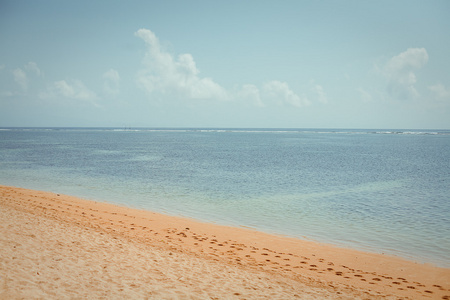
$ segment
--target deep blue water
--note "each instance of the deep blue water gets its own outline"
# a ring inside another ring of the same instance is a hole
[[[58,192],[176,215],[181,215],[228,225],[253,227],[260,230],[382,253],[388,253],[423,262],[429,262],[450,268],[450,131],[365,130],[193,129],[148,129],[6,128],[0,131],[0,184]]]

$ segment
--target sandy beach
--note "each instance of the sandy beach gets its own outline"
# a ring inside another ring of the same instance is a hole
[[[292,238],[268,234],[245,228],[237,228],[204,223],[193,220],[86,200],[60,194],[0,186],[0,299],[56,299],[91,298],[124,299],[368,299],[450,299],[450,270],[425,264],[421,264],[395,257],[353,250]]]

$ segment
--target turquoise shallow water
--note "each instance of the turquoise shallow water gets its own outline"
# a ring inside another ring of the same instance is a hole
[[[176,215],[181,215],[228,225],[253,227],[260,230],[377,252],[397,255],[422,262],[430,262],[440,266],[450,267],[450,161],[450,131],[331,130],[227,129],[182,129],[46,128],[5,128],[0,131],[0,184],[58,192]]]

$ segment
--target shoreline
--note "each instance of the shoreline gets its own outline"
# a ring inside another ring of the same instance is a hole
[[[268,290],[278,291],[274,298],[282,298],[287,295],[303,297],[339,299],[372,298],[450,299],[450,269],[437,267],[427,264],[420,264],[397,257],[332,246],[311,241],[260,232],[249,228],[222,226],[180,217],[176,217],[58,194],[4,186],[0,186],[0,205],[2,209],[17,218],[2,218],[2,224],[18,220],[39,221],[37,225],[48,222],[54,227],[60,226],[106,239],[107,243],[121,241],[126,247],[139,247],[138,255],[145,256],[155,252],[159,253],[161,268],[168,264],[176,279],[173,288],[165,287],[152,297],[170,298],[171,293],[182,292],[181,297],[206,298],[258,298],[257,295],[269,295]],[[30,263],[29,259],[14,254],[19,246],[13,246],[14,242],[2,237],[4,245],[0,253],[3,262],[0,296],[5,293],[13,294],[35,289],[41,275],[23,273],[31,278],[25,283],[11,279],[16,272],[15,266],[19,262]],[[232,293],[232,287],[225,288],[220,279],[226,278],[225,274],[236,274],[234,278],[227,278],[227,282],[241,282],[240,274],[245,274],[246,281],[260,288],[252,290],[235,285],[240,290]],[[217,270],[199,282],[185,275],[190,271],[183,265],[200,266]],[[52,256],[70,257],[70,248],[59,251],[47,249]],[[123,259],[105,250],[104,257],[112,256],[106,266],[117,266],[115,259]],[[24,244],[34,236],[39,237],[38,232],[22,237]],[[269,289],[266,282],[279,282],[279,285]],[[209,280],[210,284],[200,291],[196,288]],[[184,263],[172,264],[174,256]],[[267,278],[265,284],[256,278]],[[159,280],[151,286],[159,285],[164,280]],[[85,266],[74,271],[90,269]],[[118,277],[124,270],[119,268]],[[120,288],[115,295],[121,295]],[[7,275],[6,268],[13,276]],[[81,254],[90,256],[89,252]],[[79,243],[87,243],[82,239]],[[90,246],[95,249],[100,246]],[[56,266],[62,267],[55,261]],[[12,224],[4,228],[11,228]]]

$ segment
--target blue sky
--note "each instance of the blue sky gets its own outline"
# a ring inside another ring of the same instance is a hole
[[[450,1],[164,1],[16,1],[2,0],[0,7],[0,126],[222,127],[335,128],[389,128],[450,129]]]

